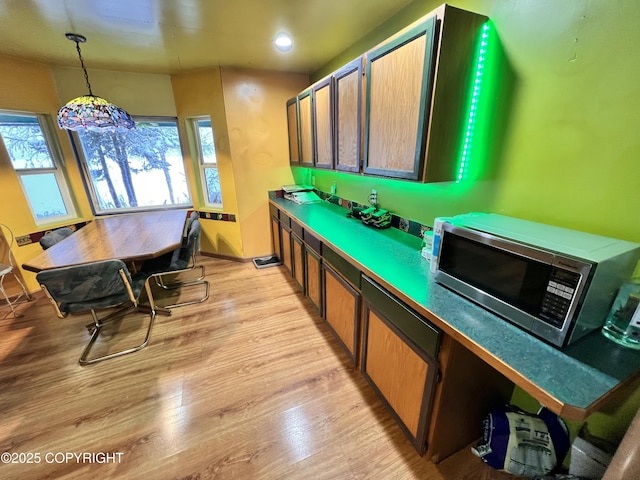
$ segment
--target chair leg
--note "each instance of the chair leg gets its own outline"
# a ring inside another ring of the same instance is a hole
[[[87,359],[93,345],[97,339],[103,326],[108,322],[120,317],[123,314],[135,306],[129,306],[124,309],[119,310],[101,320],[97,318],[95,311],[91,310],[92,317],[94,322],[93,324],[88,324],[95,327],[90,340],[88,344],[85,348],[79,360],[79,364],[83,366],[96,363],[138,351],[146,347],[149,341],[156,314],[155,309],[151,308],[149,323],[144,341],[137,346],[127,349],[91,359]]]
[[[163,282],[156,277],[155,279],[156,285],[166,290],[174,290],[179,289],[183,290],[187,288],[195,287],[200,285],[204,286],[203,294],[196,299],[162,306],[163,309],[168,309],[201,303],[207,300],[209,297],[210,283],[206,280],[200,280],[198,281],[194,280],[182,283],[175,283],[167,285],[165,284],[158,285],[158,282]]]
[[[134,305],[127,305],[112,312],[106,316],[99,320],[94,310],[91,310],[92,318],[93,322],[86,325],[87,330],[92,334],[94,333],[96,329],[100,329],[106,324],[124,316],[128,311],[134,308]]]
[[[147,294],[149,305],[144,305],[138,304],[137,307],[138,311],[153,312],[160,315],[171,316],[171,311],[167,308],[156,305],[152,290],[150,283],[150,275],[145,282],[144,286]]]
[[[14,307],[17,303],[25,303],[23,302],[17,302],[23,294],[26,297],[27,301],[31,301],[31,297],[25,286],[18,276],[12,271],[9,273],[11,273],[22,289],[22,293],[17,296],[12,302],[5,289],[3,284],[5,276],[0,277],[0,292],[9,306],[15,318],[23,317],[23,315],[17,313]]]
[[[32,298],[25,286],[23,282],[18,275],[17,275],[12,270],[12,274],[20,286],[27,300],[27,301],[31,301]]]
[[[197,284],[201,282],[205,277],[205,270],[203,265],[197,265],[190,268],[185,269],[172,272],[165,272],[159,273],[154,275],[155,279],[156,285],[164,289],[173,289],[188,285]],[[194,271],[197,269],[201,270],[199,276],[190,280],[167,283],[164,282],[164,276],[173,275],[177,275],[189,272]]]
[[[164,308],[172,309],[173,308],[196,304],[201,303],[205,301],[209,298],[209,291],[210,285],[207,280],[202,280],[201,282],[185,284],[184,287],[193,287],[197,285],[204,285],[204,295],[195,300],[188,301],[184,302],[176,303],[164,306]]]
[[[10,300],[3,285],[4,277],[4,276],[0,278],[0,292],[3,296],[6,302],[10,308],[14,316],[14,317],[18,317],[22,315],[17,314],[14,308],[13,302]]]

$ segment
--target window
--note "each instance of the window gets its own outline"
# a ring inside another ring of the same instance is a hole
[[[89,194],[95,213],[101,214],[172,207],[186,208],[192,205],[180,144],[176,118],[147,118],[135,117],[136,128],[129,130],[125,129],[107,132],[98,132],[89,130],[74,132],[72,138],[84,173]]]
[[[58,144],[53,133],[50,119],[46,115],[0,111],[0,133],[13,167],[17,174],[36,224],[41,225],[75,217],[75,209],[71,199],[64,174],[60,167],[62,158]]]
[[[205,204],[209,207],[222,208],[222,197],[216,155],[213,132],[210,117],[191,118],[191,125],[197,148],[197,153]]]

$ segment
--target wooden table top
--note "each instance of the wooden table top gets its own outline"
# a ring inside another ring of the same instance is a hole
[[[178,248],[181,244],[183,230],[186,218],[186,210],[168,210],[166,211],[138,213],[98,218],[38,255],[21,265],[26,271],[38,272],[42,270],[117,258],[126,262],[141,261],[151,259]]]

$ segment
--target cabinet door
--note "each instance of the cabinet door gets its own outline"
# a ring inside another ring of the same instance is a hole
[[[305,283],[304,278],[304,249],[302,240],[296,235],[292,233],[291,235],[292,257],[292,276],[302,291],[304,291],[304,287]]]
[[[335,134],[335,168],[338,170],[356,172],[360,170],[362,137],[362,86],[363,82],[362,67],[362,58],[358,58],[337,71],[334,75]]]
[[[289,146],[290,164],[294,165],[298,165],[300,161],[299,142],[298,108],[297,97],[290,99],[287,103],[287,110],[288,132]]]
[[[306,295],[322,316],[322,292],[321,269],[321,257],[314,251],[306,246],[305,251],[305,279],[306,283],[305,288]]]
[[[300,137],[300,165],[308,167],[314,167],[313,131],[312,110],[312,101],[311,88],[298,96],[298,106]]]
[[[380,316],[368,308],[365,308],[365,339],[362,371],[382,397],[386,401],[407,431],[417,450],[422,454],[425,450],[427,419],[425,402],[432,393],[428,378],[435,378],[434,366],[408,343]]]
[[[315,166],[318,168],[324,168],[333,169],[333,107],[332,78],[328,77],[313,86],[313,102],[312,100],[313,112],[314,141],[315,155]]]
[[[281,251],[282,255],[280,259],[289,272],[292,272],[292,265],[291,242],[291,233],[289,228],[285,226],[281,222]]]
[[[359,337],[360,293],[330,267],[325,262],[322,266],[324,274],[324,307],[325,319],[343,345],[354,364],[357,364]]]
[[[424,153],[425,128],[427,123],[432,85],[432,61],[435,30],[435,17],[431,17],[367,54],[366,74],[367,84],[364,173],[416,180],[421,179]]]
[[[282,261],[282,255],[280,230],[280,224],[278,218],[272,216],[271,219],[272,234],[272,238],[274,250],[275,255]]]
[[[437,357],[441,341],[441,332],[379,285],[363,276],[362,293],[364,298],[362,372],[377,393],[388,405],[401,426],[421,455],[425,452],[432,400],[434,394],[438,368]]]

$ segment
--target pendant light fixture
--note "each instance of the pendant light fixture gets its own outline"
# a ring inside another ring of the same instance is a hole
[[[135,124],[130,114],[124,110],[100,97],[93,95],[88,75],[81,52],[79,43],[85,43],[87,38],[82,35],[73,33],[67,33],[66,38],[76,43],[76,47],[88,90],[89,94],[72,99],[59,110],[57,117],[59,128],[70,130],[81,130],[88,129],[100,131],[107,131],[119,128],[129,129],[134,128]]]

